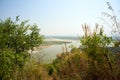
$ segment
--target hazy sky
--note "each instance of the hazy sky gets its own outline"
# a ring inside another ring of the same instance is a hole
[[[94,24],[97,22],[101,22],[100,21],[98,18],[98,17],[102,17],[101,14],[101,12],[108,12],[108,11],[107,7],[106,2],[110,2],[110,3],[115,10],[116,14],[120,14],[120,0],[0,0],[0,19],[4,20],[5,19],[9,17],[13,18],[11,19],[15,19],[15,17],[19,15],[21,20],[30,19],[30,23],[32,24],[35,23],[40,27],[41,31],[42,34],[47,35],[68,35],[66,36],[81,35],[82,33],[81,23],[82,24],[87,23],[92,26]],[[105,32],[108,33],[109,33],[110,29],[106,26],[105,27]]]

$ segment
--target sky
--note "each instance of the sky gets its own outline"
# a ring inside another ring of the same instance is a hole
[[[103,12],[109,12],[108,8],[107,7],[106,2],[110,2],[110,3],[114,9],[114,10],[116,14],[120,14],[120,0],[0,0],[0,19],[4,20],[9,17],[10,17],[14,20],[16,16],[20,16],[20,20],[25,20],[29,19],[30,20],[29,23],[32,24],[36,23],[41,30],[41,34],[49,36],[53,35],[66,36],[73,36],[82,35],[83,33],[81,25],[86,23],[90,25],[93,28],[96,22],[100,24],[101,20],[100,21],[99,17],[104,17],[100,14]],[[105,34],[109,34],[111,30],[108,26],[104,26],[104,28]]]

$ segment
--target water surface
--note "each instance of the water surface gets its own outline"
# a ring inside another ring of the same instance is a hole
[[[47,63],[53,62],[51,61],[55,59],[57,54],[61,54],[65,48],[65,44],[61,44],[59,45],[52,45],[46,48],[40,49],[36,51],[33,51],[31,55],[32,57],[38,61],[39,61],[43,60],[41,61]],[[72,40],[72,43],[68,43],[66,44],[68,52],[69,51],[71,50],[71,46],[78,47],[80,46],[80,44],[79,40]]]

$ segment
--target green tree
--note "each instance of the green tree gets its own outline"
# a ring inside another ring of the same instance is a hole
[[[104,76],[107,74],[111,75],[111,78],[109,75],[110,80],[113,79],[115,79],[113,68],[115,64],[115,60],[113,54],[108,50],[107,45],[109,45],[111,43],[112,39],[111,37],[107,37],[107,36],[103,34],[103,29],[98,27],[100,26],[98,25],[96,25],[96,29],[95,27],[94,32],[91,32],[89,26],[86,24],[82,26],[83,28],[84,34],[85,34],[81,40],[80,40],[82,44],[82,47],[81,47],[84,52],[88,55],[89,59],[89,69],[88,74],[89,72],[89,77],[93,79],[91,80],[95,80],[100,78],[101,76],[101,79],[103,75]]]
[[[17,16],[15,21],[12,21],[11,18],[7,18],[7,19],[3,21],[4,20],[0,20],[0,78],[4,78],[6,79],[10,77],[10,73],[12,73],[13,69],[15,66],[22,67],[24,64],[27,58],[28,60],[29,56],[29,55],[27,51],[33,48],[34,47],[38,46],[42,43],[43,39],[43,37],[39,32],[40,30],[36,24],[32,25],[28,24],[28,20],[22,21],[20,21],[18,16]],[[4,77],[7,76],[6,78]],[[9,73],[9,77],[8,75]]]

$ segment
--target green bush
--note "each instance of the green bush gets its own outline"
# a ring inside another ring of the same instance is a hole
[[[15,59],[15,54],[14,56],[15,53],[13,51],[6,49],[0,52],[0,79],[4,79],[2,80],[6,79],[6,80],[10,78],[11,76],[12,71],[13,72],[15,65],[14,63]]]
[[[84,37],[80,40],[82,44],[82,49],[88,56],[90,58],[89,63],[89,68],[90,70],[88,71],[89,75],[88,77],[92,79],[106,79],[110,78],[110,80],[114,79],[115,78],[114,73],[113,66],[114,68],[115,62],[115,58],[113,54],[107,49],[107,45],[109,45],[111,43],[112,39],[111,37],[107,37],[107,36],[103,34],[103,32],[102,28],[99,29],[97,24],[96,27],[93,33],[88,30],[90,30],[88,25],[83,25],[83,29],[84,29],[85,36],[82,36]],[[90,34],[86,32],[90,32],[92,34]],[[107,77],[104,77],[105,76]]]
[[[20,23],[18,16],[17,16],[15,21],[12,21],[11,18],[9,18],[5,20],[4,21],[0,20],[0,79],[5,80],[7,80],[11,78],[12,72],[14,72],[14,69],[17,68],[21,68],[25,65],[24,64],[29,57],[28,50],[33,48],[34,47],[38,46],[42,43],[43,39],[43,35],[42,37],[39,33],[39,30],[37,26],[38,25],[33,25],[27,24],[28,20],[22,21]]]

